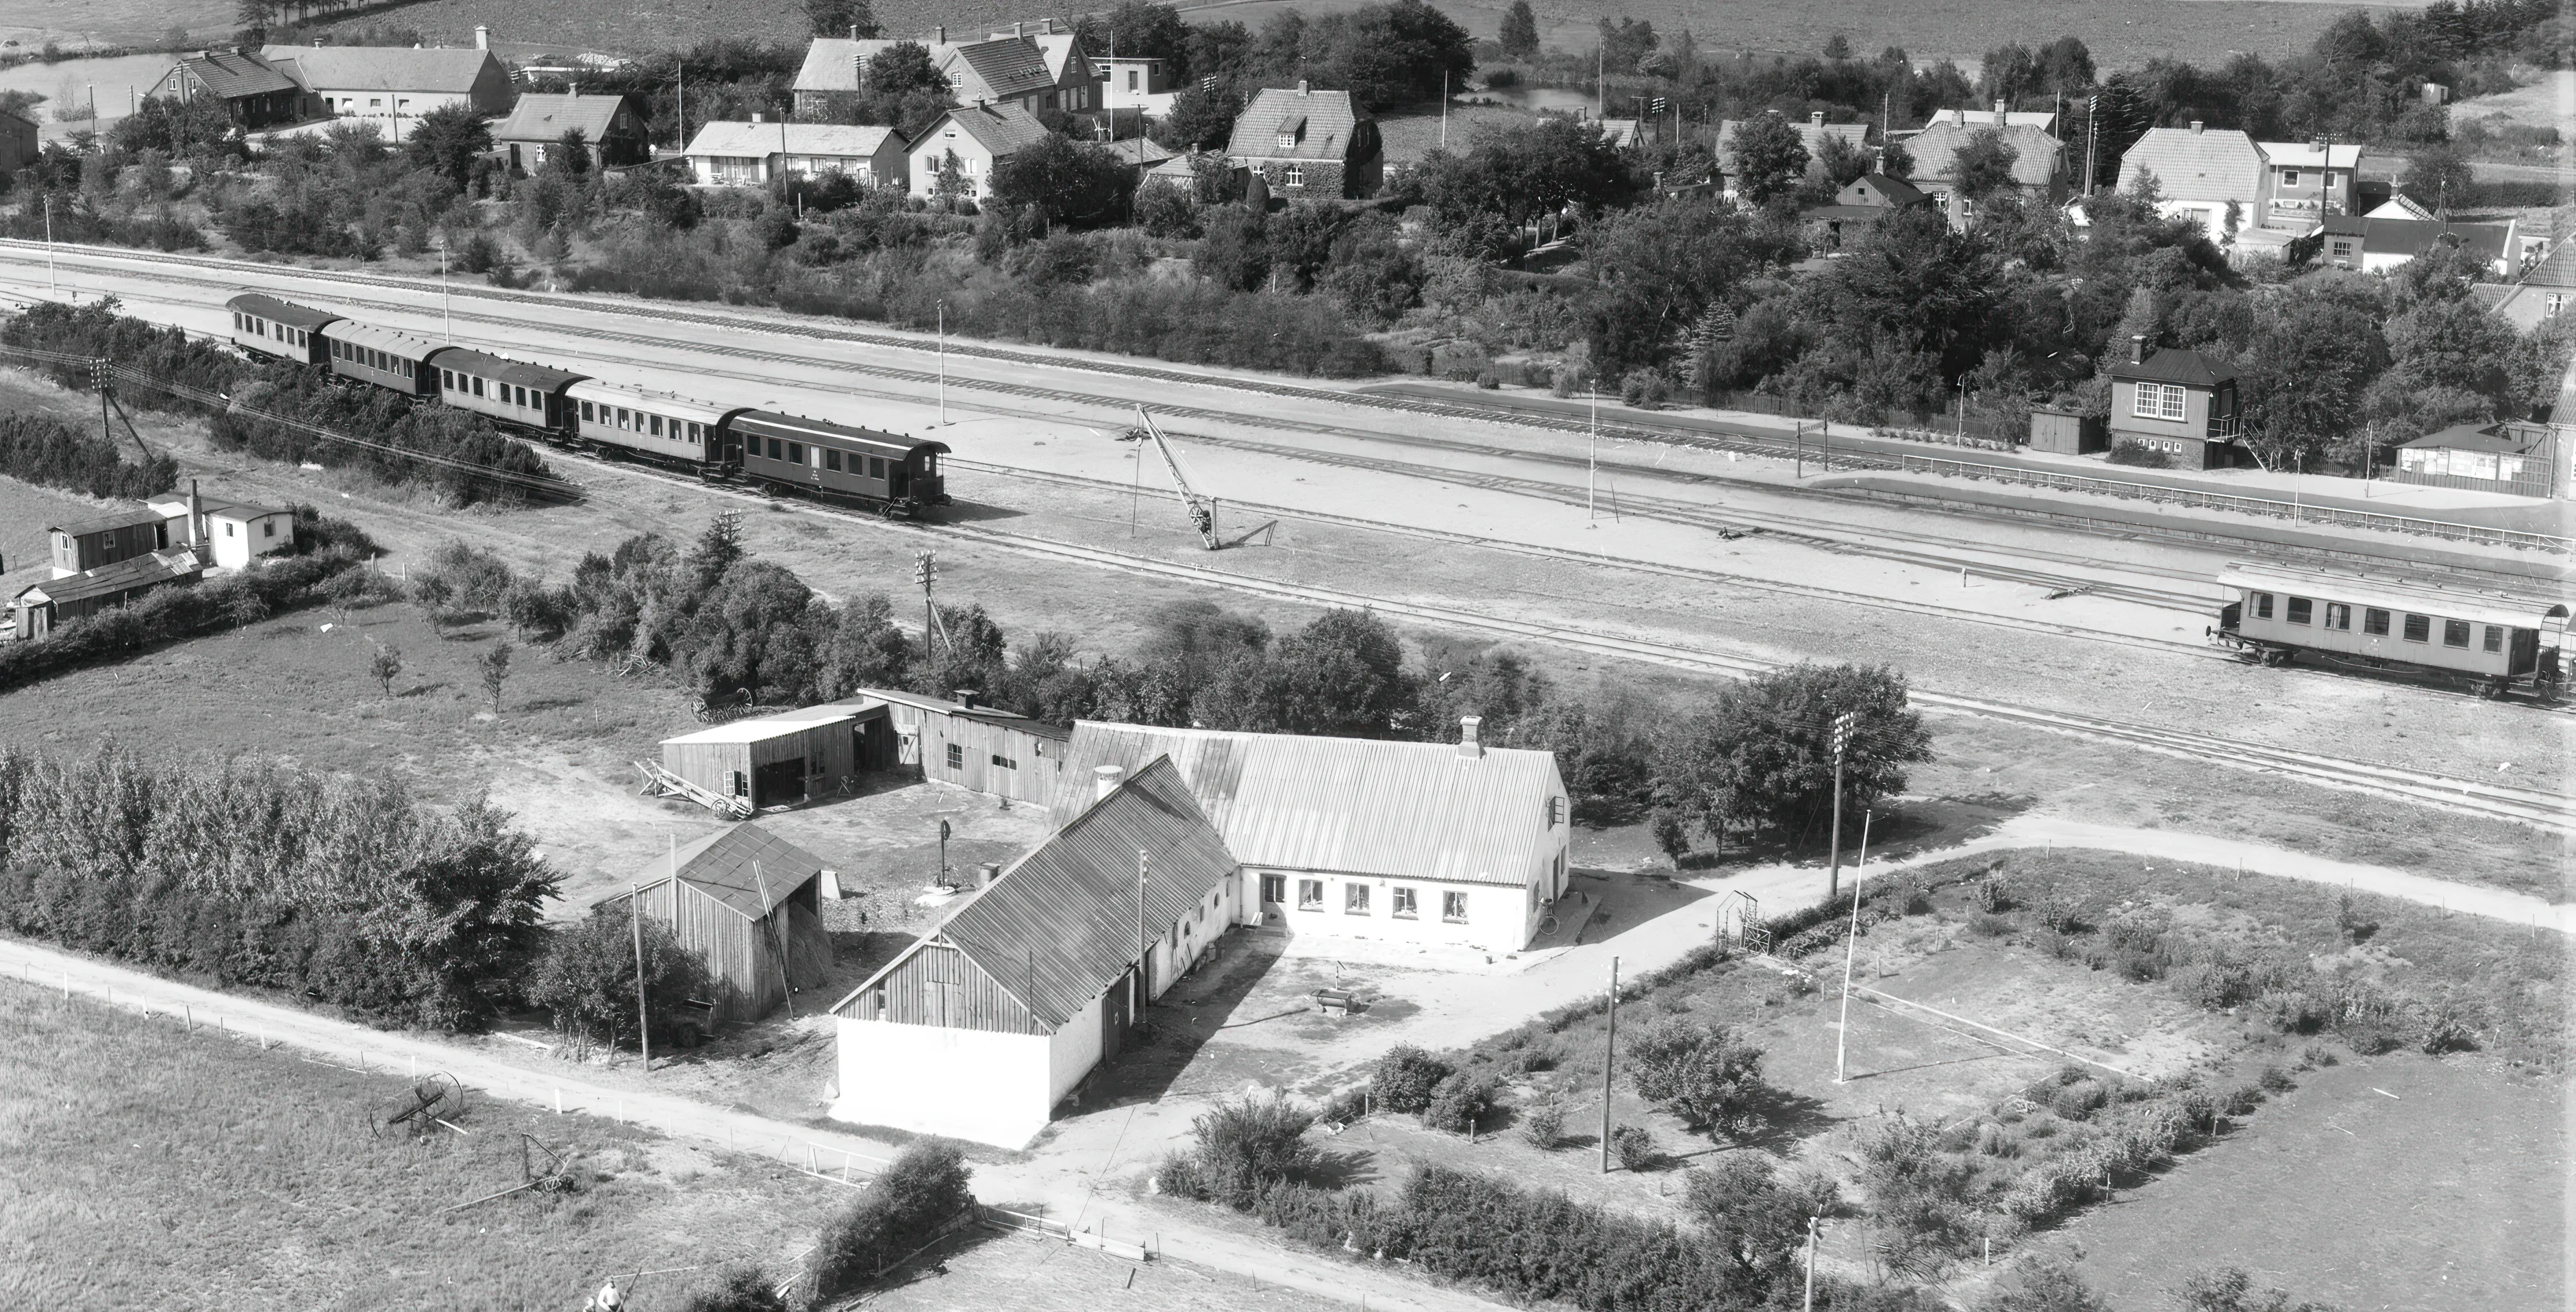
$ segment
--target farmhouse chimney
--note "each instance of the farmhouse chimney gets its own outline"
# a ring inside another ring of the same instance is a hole
[[[1049,18],[1044,21],[1044,32],[1047,36],[1056,34],[1056,19]]]
[[[1095,800],[1105,799],[1121,785],[1124,772],[1123,767],[1113,764],[1105,764],[1094,767],[1095,791]]]
[[[2190,124],[2190,129],[2192,133],[2199,134],[2203,132],[2204,128],[2204,122],[2200,120],[2193,120]]]
[[[1301,96],[1309,94],[1309,81],[1305,79],[1300,79],[1297,84],[1297,93]]]
[[[203,505],[197,480],[191,478],[188,505],[187,544],[192,548],[200,546],[203,538]]]
[[[2148,353],[2148,339],[2146,335],[2138,334],[2131,337],[2130,364],[2144,364]]]
[[[2008,121],[2007,101],[1998,99],[1993,102],[1994,123],[1999,126],[2007,125]]]
[[[1461,732],[1457,751],[1461,757],[1470,759],[1481,758],[1483,749],[1480,738],[1481,716],[1463,716],[1460,720]]]
[[[859,32],[858,25],[854,23],[849,26],[849,39],[854,42],[859,39]]]
[[[935,32],[936,44],[947,45],[947,27],[942,23],[936,27]]]
[[[750,122],[754,124],[759,124],[764,121],[763,114],[757,111],[750,113]]]
[[[978,865],[977,887],[987,887],[994,883],[998,877],[1001,868],[998,863],[986,862]]]
[[[953,693],[954,700],[964,709],[975,709],[978,691],[971,689],[958,689]]]
[[[1811,111],[1810,120],[1811,126],[1821,126],[1824,122],[1825,116],[1822,111]]]
[[[1015,20],[1011,34],[1014,39],[1018,39],[1024,37],[1024,22]]]
[[[1965,122],[1965,113],[1964,109],[1953,109],[1952,114],[1953,124],[1957,126],[1964,126]]]
[[[477,25],[475,29],[475,48],[479,50],[489,50],[489,28],[485,25]]]

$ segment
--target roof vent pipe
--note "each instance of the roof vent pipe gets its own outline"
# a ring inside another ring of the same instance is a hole
[[[1095,767],[1093,771],[1095,783],[1095,801],[1105,799],[1122,784],[1124,772],[1123,767],[1113,764],[1103,764]]]
[[[1464,716],[1460,718],[1461,733],[1458,750],[1460,756],[1466,758],[1479,758],[1484,754],[1480,738],[1481,716]]]
[[[997,880],[1001,868],[998,863],[986,862],[978,865],[977,887],[988,887]]]

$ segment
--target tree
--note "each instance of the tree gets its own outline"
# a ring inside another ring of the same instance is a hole
[[[434,574],[423,577],[413,584],[410,589],[413,600],[421,606],[435,631],[441,631],[450,618],[449,608],[455,597],[455,587],[442,575]]]
[[[1738,193],[1758,205],[1792,192],[1804,177],[1811,158],[1797,130],[1777,113],[1762,113],[1738,125],[1727,145],[1735,160]]]
[[[1355,313],[1374,323],[1392,323],[1418,303],[1425,276],[1420,260],[1402,243],[1397,222],[1381,211],[1370,211],[1349,224],[1334,241],[1329,262],[1318,285],[1339,298]]]
[[[1344,89],[1374,108],[1436,99],[1444,86],[1463,89],[1474,69],[1473,40],[1465,30],[1439,10],[1419,0],[1394,0],[1309,20],[1297,36],[1297,53],[1309,66],[1317,85]]]
[[[1971,132],[1953,154],[1953,181],[1960,195],[1972,201],[1981,200],[2013,185],[2013,168],[2019,157],[2018,149],[2005,140],[2000,132],[1991,127]]]
[[[633,1043],[636,1034],[638,969],[635,951],[635,928],[631,898],[626,906],[601,905],[579,921],[555,927],[526,987],[529,1003],[550,1012],[558,1034],[614,1048]],[[682,947],[664,923],[647,916],[642,923],[644,1009],[656,1041],[672,1038],[691,998],[706,997],[711,981],[701,960]]]
[[[2362,414],[2365,390],[2386,362],[2386,346],[2372,319],[2372,297],[2341,291],[2362,274],[2301,282],[2264,306],[2249,350],[2239,366],[2244,445],[2268,468],[2300,467],[2333,449]]]
[[[1627,160],[1594,129],[1565,118],[1551,117],[1505,127],[1480,127],[1462,152],[1433,149],[1414,172],[1424,200],[1444,228],[1457,229],[1484,215],[1515,226],[1571,205],[1589,211],[1623,206],[1642,189]]]
[[[1673,726],[1660,743],[1655,768],[1657,790],[1672,806],[1705,827],[1734,819],[1800,838],[1822,828],[1833,811],[1833,723],[1846,712],[1856,718],[1844,761],[1845,815],[1856,822],[1860,812],[1904,791],[1907,764],[1931,759],[1929,735],[1907,703],[1905,677],[1888,667],[1802,664],[1729,683],[1714,698]]]
[[[1173,145],[1184,148],[1220,149],[1228,143],[1234,123],[1243,108],[1241,98],[1223,88],[1211,93],[1193,85],[1176,94],[1166,128]]]
[[[831,1300],[925,1244],[975,1203],[971,1188],[971,1172],[956,1145],[919,1141],[905,1148],[850,1206],[827,1221],[807,1267],[818,1299]]]
[[[1813,1176],[1783,1181],[1769,1158],[1755,1154],[1734,1154],[1708,1169],[1690,1171],[1686,1177],[1686,1213],[1698,1226],[1705,1241],[1731,1265],[1738,1284],[1752,1289],[1768,1288],[1792,1277],[1807,1236],[1809,1218],[1833,1214],[1842,1203],[1831,1180]]]
[[[2443,214],[2469,203],[2473,192],[2473,170],[2464,152],[2457,145],[2443,144],[2423,147],[2415,151],[2401,180],[2400,190],[2420,203]]]
[[[1191,701],[1192,717],[1210,727],[1256,731],[1388,738],[1404,728],[1416,700],[1413,679],[1403,667],[1402,647],[1392,627],[1367,611],[1335,610],[1279,640],[1268,654],[1241,656],[1218,671]]]
[[[2084,1283],[2075,1270],[2061,1260],[2044,1257],[2028,1260],[2014,1270],[1998,1288],[1978,1306],[1978,1312],[2109,1312],[2107,1304]]]
[[[1617,22],[1605,17],[1598,20],[1599,66],[1623,73],[1636,72],[1640,62],[1658,46],[1658,36],[1651,22],[1643,19],[1620,18]]]
[[[1123,216],[1127,205],[1131,169],[1109,148],[1090,143],[1078,143],[1053,132],[995,162],[989,180],[991,197],[998,205],[1033,205],[1049,222],[1091,227]]]
[[[478,662],[481,684],[491,699],[494,715],[498,714],[501,709],[504,686],[508,677],[512,646],[506,638],[496,638],[493,645]]]
[[[824,37],[855,37],[863,39],[879,38],[882,33],[869,0],[805,0],[804,6],[813,35]]]
[[[1161,59],[1170,85],[1185,85],[1193,79],[1189,30],[1175,6],[1143,0],[1122,0],[1105,18],[1105,44],[1095,45],[1086,39],[1085,49],[1094,56]]]
[[[412,168],[446,178],[460,192],[468,187],[476,158],[493,148],[488,123],[471,104],[456,102],[435,107],[414,121],[404,149]]]
[[[1612,214],[1586,231],[1580,241],[1595,275],[1610,294],[1596,299],[1589,332],[1596,369],[1616,376],[1631,368],[1660,365],[1682,343],[1688,330],[1709,307],[1722,302],[1756,268],[1785,252],[1759,240],[1747,218],[1715,197],[1670,198]]]
[[[391,681],[401,673],[403,665],[398,649],[379,645],[374,650],[369,665],[369,674],[378,680],[384,695],[389,698],[392,694],[390,688]]]
[[[1533,10],[1528,0],[1513,0],[1501,19],[1499,42],[1503,55],[1508,59],[1524,61],[1534,58],[1539,52],[1540,40]]]
[[[1829,37],[1822,49],[1823,56],[1828,62],[1839,63],[1853,59],[1853,50],[1847,38],[1842,33],[1835,33]]]
[[[1676,1017],[1648,1026],[1629,1041],[1625,1067],[1639,1096],[1673,1111],[1692,1127],[1716,1135],[1729,1134],[1768,1101],[1771,1091],[1759,1076],[1763,1052],[1727,1027]]]
[[[1262,211],[1245,204],[1228,204],[1211,207],[1201,216],[1202,237],[1192,260],[1197,275],[1223,287],[1246,292],[1260,288],[1268,278],[1267,217]]]
[[[584,129],[576,127],[565,131],[548,149],[544,171],[553,176],[575,179],[587,176],[591,165],[591,149]]]

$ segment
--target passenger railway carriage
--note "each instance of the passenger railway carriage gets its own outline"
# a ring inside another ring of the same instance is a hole
[[[767,486],[857,498],[892,516],[912,516],[949,502],[938,458],[950,449],[943,443],[763,411],[748,411],[733,416],[728,426],[740,444],[742,474]]]
[[[581,444],[632,453],[662,463],[686,468],[705,476],[720,476],[739,465],[725,422],[744,408],[727,408],[662,393],[617,386],[592,378],[573,384],[566,393],[577,414],[575,432]]]
[[[2452,681],[2491,699],[2513,690],[2554,698],[2562,682],[2561,650],[2569,607],[2472,594],[2435,587],[2289,567],[2230,563],[2218,577],[2233,599],[2224,605],[2210,638],[2276,667],[2304,657],[2322,663],[2430,675]]]
[[[429,357],[442,349],[434,343],[399,331],[362,324],[342,318],[321,328],[332,374],[415,397],[434,396],[438,390],[438,371],[428,364]]]
[[[559,440],[570,437],[577,420],[564,392],[586,376],[463,348],[447,347],[433,353],[430,362],[437,370],[442,402],[488,416],[504,427],[525,430]]]
[[[231,341],[246,352],[265,359],[285,358],[312,365],[326,365],[330,359],[322,330],[342,317],[264,295],[252,293],[235,296],[227,303],[232,317]]]

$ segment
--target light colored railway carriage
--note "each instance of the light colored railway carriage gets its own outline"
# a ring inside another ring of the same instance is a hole
[[[2211,634],[2213,642],[2245,651],[2267,665],[2280,666],[2305,656],[2320,663],[2433,675],[2493,698],[2517,690],[2554,697],[2563,678],[2559,659],[2569,607],[2412,583],[2283,566],[2231,563],[2222,569],[2218,580],[2230,595]]]
[[[747,411],[732,416],[727,426],[740,445],[742,473],[768,485],[859,499],[890,515],[915,515],[948,502],[939,458],[950,450],[944,443],[769,412]]]
[[[334,375],[377,386],[411,397],[433,396],[438,392],[437,373],[427,360],[441,348],[428,340],[394,330],[340,318],[321,329],[328,354],[329,367]]]
[[[231,341],[245,351],[262,358],[282,358],[315,365],[328,363],[327,342],[321,331],[342,317],[255,292],[232,297],[228,303],[232,321]]]
[[[569,434],[575,421],[565,392],[587,376],[463,348],[447,347],[432,353],[429,363],[436,368],[442,402],[489,416],[500,424],[560,438]]]
[[[706,472],[725,469],[735,463],[725,422],[744,408],[722,407],[669,394],[613,385],[591,378],[572,385],[565,394],[575,410],[574,433],[581,441],[594,446],[612,448]]]

